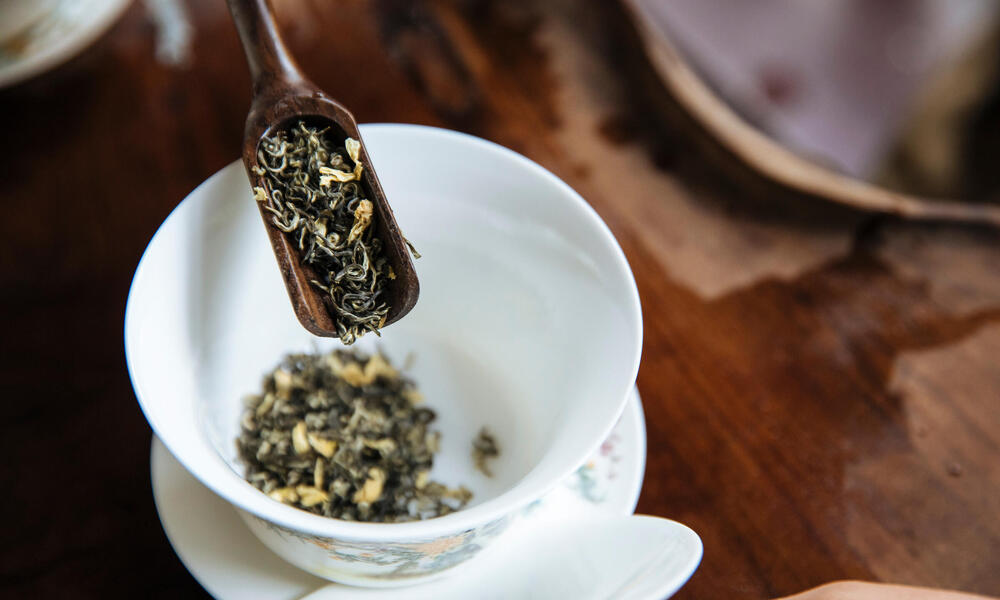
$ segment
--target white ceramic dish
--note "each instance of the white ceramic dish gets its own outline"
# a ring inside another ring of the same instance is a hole
[[[22,33],[45,17],[53,8],[54,0],[0,0],[0,44],[1,44]]]
[[[634,281],[620,248],[596,213],[571,188],[531,161],[497,145],[467,135],[419,126],[379,125],[362,127],[362,135],[402,228],[425,256],[416,263],[423,296],[407,318],[387,328],[378,345],[398,361],[415,356],[411,373],[438,414],[444,441],[431,476],[447,484],[466,484],[476,496],[467,509],[437,519],[403,524],[352,523],[320,517],[274,502],[243,481],[234,446],[243,396],[258,389],[260,378],[285,352],[331,348],[340,343],[311,337],[295,320],[240,164],[234,163],[197,188],[166,220],[149,245],[135,274],[126,311],[125,344],[130,373],[142,409],[159,438],[196,478],[237,507],[251,530],[272,550],[299,567],[328,579],[360,585],[397,586],[436,576],[474,556],[500,534],[516,511],[541,497],[578,468],[607,435],[623,409],[635,379],[641,348],[641,316]],[[468,455],[471,439],[483,424],[489,424],[504,451],[490,480],[474,470]],[[358,344],[369,351],[376,341],[369,336]]]
[[[325,585],[326,581],[293,567],[271,552],[250,534],[228,503],[214,494],[195,479],[175,460],[155,437],[151,451],[152,487],[158,513],[169,541],[185,566],[207,591],[219,600],[295,600]],[[599,450],[575,473],[524,514],[523,524],[540,528],[555,518],[585,518],[590,511],[616,515],[627,515],[633,512],[641,489],[645,459],[645,430],[639,397],[636,393],[627,406],[619,422]],[[344,587],[342,593],[346,599],[361,592],[355,588]],[[395,590],[400,599],[407,598],[410,588]]]
[[[69,60],[93,43],[116,22],[130,4],[130,0],[45,0],[48,4],[46,14],[40,18],[35,14],[31,24],[0,43],[0,88],[12,85],[42,73]]]

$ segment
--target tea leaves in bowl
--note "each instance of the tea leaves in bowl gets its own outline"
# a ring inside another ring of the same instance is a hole
[[[287,356],[279,366],[264,378],[262,393],[249,397],[237,444],[240,457],[247,466],[246,479],[255,487],[276,500],[319,515],[349,520],[384,522],[403,522],[445,515],[466,506],[473,494],[464,487],[451,488],[429,479],[434,457],[439,447],[440,433],[429,428],[436,416],[432,409],[421,405],[422,398],[413,382],[399,373],[382,355],[339,350],[326,354],[295,354]]]

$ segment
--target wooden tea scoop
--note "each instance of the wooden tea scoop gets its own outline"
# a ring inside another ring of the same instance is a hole
[[[245,125],[242,156],[252,187],[266,188],[263,176],[258,175],[258,146],[262,139],[303,121],[309,126],[329,127],[333,139],[339,141],[349,137],[361,141],[359,157],[363,165],[361,186],[375,208],[374,233],[382,241],[384,255],[396,277],[386,283],[384,300],[389,306],[384,326],[397,321],[412,309],[418,299],[419,285],[407,245],[399,229],[360,136],[355,118],[346,108],[326,95],[303,76],[279,36],[268,0],[227,0],[249,64],[253,87],[252,103]],[[257,202],[276,258],[297,318],[307,330],[318,336],[339,337],[335,321],[321,293],[310,281],[317,278],[308,265],[302,264],[297,248],[274,223],[263,202]]]

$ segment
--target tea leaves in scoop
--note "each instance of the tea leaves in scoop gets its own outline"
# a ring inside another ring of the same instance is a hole
[[[257,152],[258,163],[257,174],[263,176],[265,187],[254,189],[254,197],[270,212],[273,225],[283,231],[298,251],[300,259],[316,276],[311,283],[320,290],[343,343],[349,345],[367,332],[379,333],[390,308],[384,300],[386,284],[396,277],[383,254],[383,242],[374,233],[375,210],[362,185],[363,164],[360,159],[360,142],[348,137],[339,145],[331,141],[328,130],[310,127],[301,121],[294,127],[262,139]]]

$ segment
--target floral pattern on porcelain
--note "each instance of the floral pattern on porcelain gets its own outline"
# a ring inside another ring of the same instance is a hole
[[[622,460],[621,438],[616,425],[615,429],[593,455],[555,490],[548,495],[529,504],[519,512],[520,517],[530,519],[535,517],[537,513],[546,511],[550,505],[562,505],[562,511],[570,510],[574,507],[591,509],[603,507],[612,497],[612,492],[619,474],[618,468]]]
[[[566,485],[584,499],[593,504],[602,504],[606,499],[613,482],[617,476],[616,466],[621,460],[618,445],[620,438],[617,432],[612,432],[602,444],[597,452],[566,481]]]
[[[504,517],[481,526],[451,535],[428,539],[403,542],[371,542],[344,540],[323,536],[312,535],[278,525],[251,515],[255,522],[280,537],[285,544],[307,544],[322,551],[325,563],[321,569],[367,579],[390,580],[416,579],[429,577],[461,564],[476,555],[489,541],[502,533],[508,525],[508,519]]]

